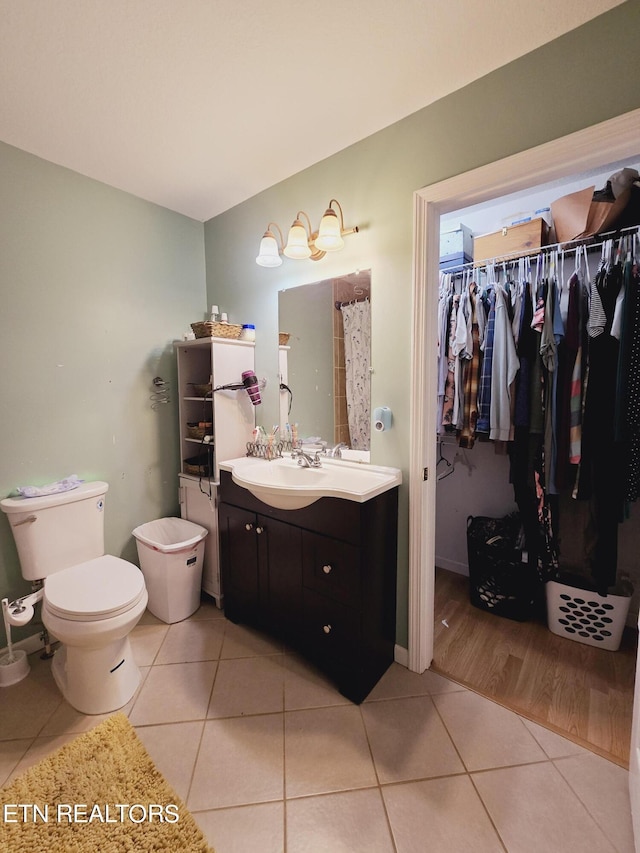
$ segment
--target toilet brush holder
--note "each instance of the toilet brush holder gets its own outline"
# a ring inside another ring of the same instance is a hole
[[[10,686],[17,683],[26,677],[30,670],[30,666],[26,651],[20,649],[15,650],[11,653],[7,652],[0,656],[0,688]]]
[[[30,670],[30,666],[26,651],[21,649],[17,650],[13,649],[11,637],[11,625],[9,619],[9,602],[5,597],[2,601],[3,618],[7,641],[8,651],[0,656],[0,688],[9,686],[17,683],[26,677]]]

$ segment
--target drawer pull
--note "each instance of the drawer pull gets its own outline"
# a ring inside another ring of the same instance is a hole
[[[247,522],[245,525],[245,529],[248,531],[249,531],[253,530],[254,525],[251,523]]]
[[[258,534],[262,534],[264,531],[264,527],[259,526],[257,527],[256,528],[256,533]]]
[[[329,624],[323,626],[323,630],[325,634],[329,634],[331,632],[332,628],[333,627]]]
[[[322,569],[325,574],[329,574],[332,570],[332,566],[329,564],[325,564],[327,565],[323,565]]]

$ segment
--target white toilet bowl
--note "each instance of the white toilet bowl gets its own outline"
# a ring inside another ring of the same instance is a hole
[[[104,714],[122,707],[132,698],[140,682],[140,672],[131,652],[129,634],[144,612],[148,598],[143,575],[135,565],[111,555],[104,555],[56,572],[45,580],[42,608],[42,619],[45,626],[63,645],[56,652],[52,667],[54,678],[65,699],[80,712],[87,714]]]

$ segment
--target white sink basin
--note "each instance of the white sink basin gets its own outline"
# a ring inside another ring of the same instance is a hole
[[[362,503],[402,483],[400,469],[323,458],[320,468],[298,466],[297,460],[286,457],[269,461],[255,458],[242,457],[220,463],[220,468],[231,472],[233,481],[238,485],[245,488],[266,504],[276,508],[293,510],[308,506],[323,497],[336,497]]]

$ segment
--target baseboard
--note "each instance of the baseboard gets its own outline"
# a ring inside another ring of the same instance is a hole
[[[454,572],[465,576],[469,576],[468,564],[452,560],[445,557],[440,557],[436,555],[435,558],[435,565],[440,568]]]
[[[13,643],[12,646],[14,650],[22,649],[29,654],[45,649],[40,636],[39,632],[21,640]],[[8,652],[8,647],[0,648],[0,656]],[[50,642],[55,642],[52,638]]]
[[[394,650],[394,661],[408,669],[408,649],[396,644]]]

